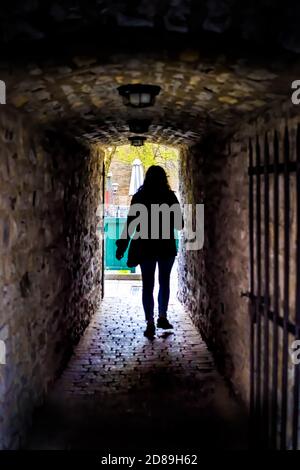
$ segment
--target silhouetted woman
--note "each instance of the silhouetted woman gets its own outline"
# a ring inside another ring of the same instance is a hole
[[[159,274],[158,315],[157,328],[170,329],[174,327],[168,321],[167,314],[170,291],[170,275],[177,251],[174,229],[181,230],[183,223],[179,202],[175,194],[170,188],[165,170],[159,166],[153,165],[146,172],[144,183],[133,197],[125,226],[120,239],[116,241],[117,247],[116,256],[118,260],[122,258],[130,241],[127,265],[131,267],[141,265],[143,287],[142,299],[147,325],[144,335],[150,338],[155,335],[154,308],[153,292],[154,288],[156,263],[158,264]]]

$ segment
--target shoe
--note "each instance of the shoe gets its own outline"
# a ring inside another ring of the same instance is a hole
[[[144,332],[144,336],[148,338],[153,338],[155,335],[155,326],[154,322],[152,323],[148,323],[145,331]]]
[[[167,329],[173,329],[173,325],[169,323],[168,319],[164,317],[159,317],[157,321],[157,326],[158,328]]]

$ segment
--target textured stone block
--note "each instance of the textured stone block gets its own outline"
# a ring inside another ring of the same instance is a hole
[[[63,141],[57,134],[48,151],[39,144],[39,136],[35,135],[30,126],[24,124],[11,113],[0,115],[0,134],[3,138],[0,142],[0,152],[5,158],[0,159],[0,186],[1,190],[0,209],[0,340],[5,342],[7,366],[0,365],[0,399],[2,414],[5,424],[0,425],[0,448],[13,449],[19,445],[34,407],[41,403],[46,389],[53,380],[73,345],[83,332],[96,308],[101,292],[99,288],[100,275],[94,264],[94,256],[101,267],[100,247],[96,234],[95,216],[101,187],[102,154],[98,148],[89,152],[78,143]],[[55,168],[52,164],[52,153],[55,158],[60,155]],[[73,152],[66,152],[69,144]],[[32,146],[33,137],[35,141],[34,151]]]

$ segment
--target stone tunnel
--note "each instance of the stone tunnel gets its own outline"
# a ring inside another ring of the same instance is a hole
[[[0,366],[0,449],[25,448],[36,410],[42,407],[68,364],[74,349],[94,320],[110,292],[104,291],[103,246],[97,236],[97,226],[101,221],[96,209],[103,201],[104,180],[107,170],[106,147],[126,144],[129,136],[128,119],[150,119],[148,141],[176,147],[180,154],[179,171],[182,204],[205,203],[205,242],[202,250],[179,252],[179,300],[213,356],[216,367],[245,417],[246,448],[250,443],[251,426],[262,429],[260,445],[296,449],[299,407],[299,369],[290,362],[289,349],[292,340],[299,338],[299,163],[300,147],[299,108],[291,102],[293,80],[300,79],[299,55],[300,41],[297,26],[298,5],[290,1],[278,6],[266,1],[257,2],[195,1],[175,1],[93,2],[19,2],[6,6],[1,14],[2,35],[0,77],[6,87],[6,103],[0,106],[0,338],[5,360]],[[117,90],[118,86],[137,83],[159,85],[161,90],[154,106],[144,109],[125,108]],[[113,302],[105,308],[111,313],[115,307]],[[239,447],[233,440],[228,447]]]

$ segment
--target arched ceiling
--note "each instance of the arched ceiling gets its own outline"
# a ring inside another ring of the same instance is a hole
[[[287,98],[291,92],[290,85],[290,74],[284,69],[284,65],[274,64],[268,68],[262,67],[254,67],[241,59],[234,62],[227,62],[222,56],[215,60],[204,60],[199,58],[196,51],[184,51],[175,59],[168,59],[161,57],[117,55],[111,57],[111,63],[100,64],[96,57],[75,58],[64,65],[47,65],[31,63],[25,69],[12,68],[8,75],[3,75],[7,85],[7,102],[31,116],[36,122],[48,126],[60,126],[72,133],[82,137],[90,142],[100,141],[104,144],[125,144],[130,134],[127,122],[130,118],[151,118],[152,122],[149,131],[149,138],[157,142],[175,145],[198,141],[202,134],[210,127],[221,128],[232,124],[246,114],[255,112]],[[162,89],[154,107],[141,110],[125,107],[117,90],[117,86],[129,83],[148,83],[160,85]]]
[[[275,28],[274,12],[281,13],[269,2],[258,2],[265,7],[251,10],[252,2],[246,2],[242,8],[241,2],[220,0],[200,2],[175,0],[162,2],[126,1],[70,2],[16,2],[20,9],[2,11],[2,26],[10,25],[10,34],[4,34],[6,49],[12,51],[2,57],[0,78],[7,83],[7,103],[27,114],[39,125],[47,128],[58,127],[87,142],[114,145],[126,143],[129,135],[128,119],[149,117],[152,121],[148,135],[148,140],[171,145],[189,144],[199,141],[202,135],[212,129],[224,129],[261,110],[289,99],[291,92],[291,81],[300,77],[298,57],[290,52],[278,50],[278,46],[296,45],[297,34],[288,40],[284,31],[291,2],[287,1],[280,30]],[[162,89],[154,107],[142,110],[126,108],[117,92],[117,86],[130,83],[146,83],[160,85]],[[265,50],[259,42],[264,36],[260,20],[257,15],[258,11],[269,14],[268,36],[273,38],[275,51]],[[254,43],[242,43],[242,36],[251,30],[257,32]],[[246,20],[245,11],[249,11],[248,28],[237,28],[237,18]],[[208,30],[213,31],[218,37],[206,36]],[[192,12],[197,13],[197,23]],[[290,27],[295,23],[290,18]]]

